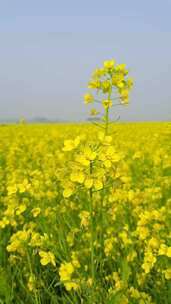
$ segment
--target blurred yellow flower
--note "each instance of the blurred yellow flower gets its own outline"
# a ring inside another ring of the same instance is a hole
[[[40,252],[39,250],[39,254],[41,258],[40,262],[41,264],[41,265],[45,266],[50,263],[54,266],[56,266],[55,257],[53,253],[49,251],[47,252],[41,250]]]
[[[110,100],[107,99],[105,100],[104,101],[103,99],[102,104],[105,109],[107,108],[107,109],[112,107],[112,100],[108,99]]]
[[[115,62],[115,60],[113,59],[111,60],[104,61],[104,68],[108,70],[113,70]]]
[[[92,94],[88,93],[84,95],[84,103],[87,104],[92,103],[94,100],[94,96]]]

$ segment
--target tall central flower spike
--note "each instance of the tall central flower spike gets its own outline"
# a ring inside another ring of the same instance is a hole
[[[108,119],[109,109],[117,105],[127,105],[129,102],[129,92],[133,85],[133,79],[128,77],[128,71],[125,64],[116,64],[114,59],[106,61],[105,60],[102,67],[96,69],[93,73],[91,79],[88,84],[89,91],[84,96],[84,104],[92,104],[96,103],[101,104],[104,110],[104,115],[103,119],[105,122],[107,118]],[[91,115],[95,116],[101,113],[93,107],[90,112],[90,116]],[[91,92],[94,91],[94,94]]]
[[[123,160],[124,156],[122,152],[117,152],[113,143],[113,137],[109,133],[110,113],[115,105],[124,105],[128,104],[129,91],[133,84],[133,80],[127,77],[128,73],[124,64],[116,65],[114,60],[110,60],[103,63],[103,67],[95,70],[88,85],[89,90],[84,97],[84,102],[86,105],[93,104],[91,108],[91,116],[96,117],[101,113],[103,115],[102,120],[104,124],[99,125],[96,121],[95,124],[104,130],[98,133],[95,141],[89,141],[87,137],[78,136],[74,139],[65,139],[62,151],[72,153],[68,156],[69,164],[66,169],[66,178],[62,184],[64,201],[68,199],[72,199],[75,195],[81,199],[80,194],[82,190],[85,196],[86,206],[86,210],[83,209],[79,215],[81,228],[86,228],[89,236],[89,247],[87,252],[88,258],[88,263],[87,267],[89,278],[89,303],[96,303],[96,288],[99,281],[102,287],[103,278],[101,281],[103,272],[104,262],[109,254],[113,247],[113,240],[109,241],[105,239],[106,231],[106,225],[104,221],[104,215],[106,212],[106,194],[107,189],[112,189],[118,186],[111,181],[112,174],[119,184],[119,178],[117,171],[119,167],[123,165]],[[61,264],[59,272],[60,280],[64,285],[67,291],[80,289],[79,280],[75,282],[76,274],[74,269],[73,262],[69,261]],[[53,264],[51,259],[47,262]],[[98,222],[98,230],[95,228]]]

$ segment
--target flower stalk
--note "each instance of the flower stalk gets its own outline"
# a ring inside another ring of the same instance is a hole
[[[91,260],[91,277],[92,281],[91,292],[91,303],[95,302],[94,301],[94,296],[95,278],[95,262],[94,255],[95,257],[94,250],[94,220],[93,203],[93,192],[91,187],[89,190],[89,203],[90,221],[90,231],[91,235],[90,242]],[[93,163],[94,162],[90,161],[90,175],[92,175],[93,171]]]

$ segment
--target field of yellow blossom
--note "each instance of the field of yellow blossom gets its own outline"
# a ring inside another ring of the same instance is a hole
[[[31,125],[22,122],[21,124],[0,126],[0,304],[43,304],[47,303],[80,304],[94,303],[105,304],[171,304],[171,123],[116,123],[110,125],[110,136],[106,135],[97,127],[91,124],[63,124]]]

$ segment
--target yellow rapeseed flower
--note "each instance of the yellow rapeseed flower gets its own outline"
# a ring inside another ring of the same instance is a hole
[[[88,85],[88,88],[91,89],[100,89],[101,87],[101,82],[98,80],[91,80]]]
[[[104,101],[103,99],[102,104],[105,109],[113,107],[112,106],[112,100],[108,99],[110,100],[107,99],[105,100]]]
[[[66,187],[63,192],[63,194],[64,198],[68,198],[72,195],[74,191],[73,187],[69,187],[71,186],[67,187]]]
[[[108,70],[113,70],[114,68],[115,60],[113,59],[111,60],[104,61],[104,65],[103,63],[105,69]]]
[[[44,266],[50,263],[54,266],[56,266],[55,257],[53,253],[49,251],[47,252],[41,250],[40,252],[39,250],[39,254],[41,258],[40,263]]]
[[[28,281],[27,286],[30,292],[31,290],[31,293],[34,289],[35,291],[36,285],[36,279],[34,275],[32,273],[29,277]]]
[[[62,281],[67,291],[69,291],[73,289],[73,290],[77,290],[79,287],[78,283],[74,282],[74,279],[72,279],[72,275],[74,272],[74,267],[71,262],[64,262],[66,263],[62,263],[59,269],[59,272],[61,283]]]
[[[99,110],[98,112],[95,108],[92,108],[90,111],[90,115],[93,116],[95,116],[99,114]]]
[[[34,208],[31,210],[31,212],[34,218],[35,216],[35,218],[40,214],[41,210],[39,207],[38,207]]]
[[[85,177],[84,173],[80,171],[74,171],[76,172],[72,172],[70,176],[70,180],[73,182],[77,182],[81,184],[84,183]]]
[[[101,180],[97,179],[94,181],[94,187],[96,191],[98,191],[102,189],[103,189],[103,184]]]
[[[14,194],[16,194],[17,190],[18,190],[16,185],[10,185],[12,186],[8,186],[7,189],[8,195],[10,196]]]
[[[94,96],[90,93],[88,93],[84,95],[84,103],[87,104],[92,103],[94,100]]]
[[[106,80],[107,81],[103,81],[101,84],[101,86],[103,93],[107,93],[111,92],[111,90],[112,86],[110,81]]]
[[[171,267],[169,268],[167,268],[164,272],[165,277],[168,281],[169,280],[171,279]]]
[[[89,189],[92,188],[93,184],[93,179],[91,178],[86,178],[84,182],[84,184],[85,188]]]
[[[77,148],[78,144],[79,146],[80,141],[80,137],[78,136],[74,139],[76,140],[65,140],[64,143],[63,151],[71,151],[76,148]]]

